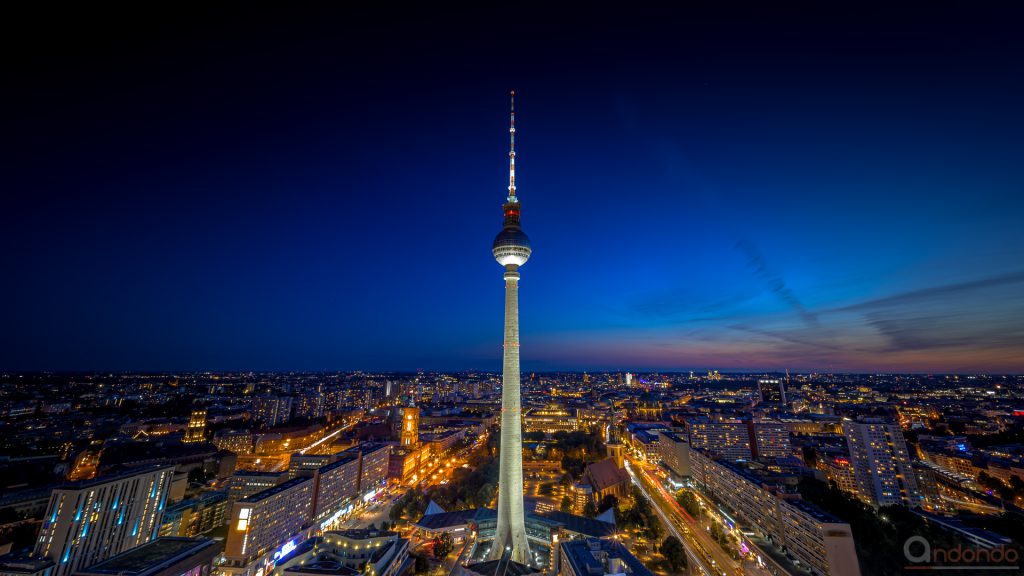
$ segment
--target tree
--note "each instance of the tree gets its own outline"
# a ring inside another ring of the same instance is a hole
[[[727,541],[727,537],[720,524],[716,522],[714,522],[711,527],[710,533],[713,539],[717,541],[721,544],[725,544]]]
[[[677,502],[692,516],[698,516],[700,511],[700,507],[696,497],[691,491],[685,490],[681,490],[676,496]]]
[[[571,513],[573,505],[572,499],[568,496],[563,496],[560,505],[560,511],[567,513]]]
[[[434,556],[439,559],[446,557],[454,548],[454,543],[453,538],[448,531],[442,533],[438,539],[434,543]]]
[[[685,548],[675,536],[669,535],[659,548],[659,552],[667,561],[673,572],[679,572],[687,568],[688,564]]]
[[[606,511],[610,508],[614,509],[616,515],[619,513],[618,504],[618,498],[613,494],[606,494],[597,506],[598,513],[602,513]]]
[[[589,518],[594,518],[598,513],[597,505],[591,500],[588,500],[584,506],[583,511],[583,515]]]

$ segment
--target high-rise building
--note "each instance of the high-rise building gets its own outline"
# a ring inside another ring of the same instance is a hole
[[[291,539],[299,539],[312,520],[312,507],[315,481],[311,478],[298,477],[238,501],[234,504],[229,523],[224,555],[232,568],[246,568],[262,556]]]
[[[182,442],[189,443],[199,443],[205,441],[205,433],[207,421],[207,411],[203,409],[192,410],[190,419]]]
[[[689,442],[674,433],[666,431],[659,431],[659,439],[658,444],[661,460],[666,467],[676,475],[682,477],[690,477],[690,473]]]
[[[156,466],[71,484],[53,489],[34,550],[36,555],[48,558],[56,563],[52,576],[67,576],[78,570],[150,541],[158,534],[174,470],[174,466]]]
[[[496,531],[490,554],[491,559],[499,559],[509,551],[511,560],[529,566],[532,560],[526,535],[523,495],[522,450],[522,415],[521,411],[518,295],[519,267],[526,263],[532,252],[528,238],[520,226],[520,204],[516,194],[514,137],[515,133],[513,90],[510,120],[510,163],[508,197],[503,207],[504,219],[503,228],[493,242],[492,251],[495,258],[504,268],[505,294],[502,393],[498,512]]]
[[[753,458],[774,458],[792,456],[792,451],[789,430],[784,423],[778,420],[766,419],[757,419],[749,422],[749,432],[751,444],[751,450]]]
[[[319,391],[299,395],[293,402],[295,416],[310,419],[314,419],[322,417],[325,411],[325,396]]]
[[[858,492],[856,480],[849,458],[843,455],[829,455],[823,454],[818,457],[816,465],[818,469],[824,471],[829,482],[835,484],[839,489],[851,494],[856,495]]]
[[[688,440],[692,448],[703,449],[729,460],[750,459],[753,453],[751,448],[750,433],[747,422],[734,418],[730,418],[698,416],[687,420]]]
[[[391,452],[391,445],[380,442],[364,442],[339,453],[339,458],[344,458],[350,455],[359,456],[359,493],[363,498],[367,498],[384,485],[387,481],[389,460]]]
[[[860,497],[875,506],[901,505],[920,507],[920,499],[910,457],[902,430],[898,424],[877,418],[862,418],[858,420],[844,419],[842,424]]]
[[[252,399],[252,419],[263,424],[267,427],[272,427],[286,423],[291,419],[292,405],[292,398],[288,396],[263,396]]]
[[[814,574],[838,576],[860,576],[855,544],[849,524],[800,499],[798,494],[786,492],[781,485],[770,477],[761,477],[756,468],[749,468],[740,463],[718,459],[704,450],[692,450],[690,454],[692,475],[695,482],[708,495],[726,502],[747,526],[768,537],[777,545],[785,547],[789,553]]]
[[[761,402],[783,405],[787,404],[785,384],[782,379],[773,378],[771,379],[760,379],[758,382],[759,393]]]
[[[236,470],[228,481],[228,488],[229,500],[233,502],[261,492],[279,484],[287,479],[285,472],[269,472],[242,470]]]
[[[227,522],[228,498],[227,492],[223,491],[203,492],[192,499],[182,501],[167,507],[164,513],[162,524],[159,530],[159,536],[192,537],[205,533],[222,526]]]
[[[349,454],[337,460],[318,469],[316,473],[316,479],[317,483],[314,503],[313,518],[317,522],[329,525],[331,518],[339,515],[346,504],[354,501],[358,495],[360,475],[360,460],[357,454]]]

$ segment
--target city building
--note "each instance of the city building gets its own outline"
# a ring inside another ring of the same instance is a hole
[[[910,457],[902,431],[898,424],[875,418],[863,418],[858,420],[843,419],[843,430],[847,440],[850,458],[860,498],[874,506],[903,505],[915,508],[920,506],[920,499]]]
[[[54,568],[56,564],[51,560],[47,558],[41,558],[28,554],[11,553],[11,554],[0,555],[0,576],[51,576]]]
[[[293,399],[294,415],[301,418],[314,419],[322,417],[325,412],[325,399],[323,394],[318,392],[302,394]]]
[[[401,423],[400,445],[404,447],[413,447],[419,444],[419,432],[420,410],[414,406],[408,406],[402,408],[400,412]]]
[[[773,458],[788,457],[793,455],[789,430],[785,424],[778,420],[764,419],[755,419],[748,423],[748,431],[750,439],[751,453],[753,458]]]
[[[264,491],[288,479],[286,472],[267,472],[244,470],[236,470],[228,480],[228,493],[229,501],[233,502]]]
[[[583,481],[591,487],[593,502],[598,503],[608,495],[612,495],[621,501],[629,495],[630,478],[628,473],[622,468],[618,467],[616,462],[611,457],[588,464],[585,468],[583,474]]]
[[[844,455],[842,456],[820,455],[817,460],[817,468],[825,472],[828,481],[835,484],[838,488],[846,492],[854,495],[858,494],[857,484],[852,465],[849,458]]]
[[[297,451],[290,456],[288,468],[286,472],[287,479],[291,479],[298,476],[314,477],[319,469],[337,460],[338,454],[305,454]]]
[[[705,494],[726,504],[746,523],[745,529],[755,530],[779,547],[783,547],[804,566],[821,576],[860,576],[859,568],[853,536],[849,524],[799,499],[799,494],[786,492],[780,484],[757,474],[754,470],[724,459],[715,458],[711,453],[696,449],[690,451],[692,477]]]
[[[339,458],[344,458],[349,455],[356,455],[359,459],[359,478],[358,491],[361,498],[367,500],[373,497],[387,483],[389,461],[392,445],[380,442],[366,442],[350,448],[339,454]]]
[[[358,454],[348,454],[316,470],[316,489],[313,510],[313,521],[327,527],[341,516],[345,507],[355,501],[359,495],[360,465],[360,459]]]
[[[223,572],[240,576],[252,576],[267,569],[274,560],[274,553],[279,557],[308,536],[310,532],[315,481],[308,477],[297,477],[276,486],[235,502],[231,513],[224,553],[224,563],[219,567]]]
[[[164,512],[162,524],[159,531],[160,536],[194,537],[209,532],[226,524],[228,517],[228,494],[224,491],[204,492],[194,498],[182,501],[167,507]]]
[[[571,412],[562,405],[555,403],[551,403],[543,407],[529,409],[524,415],[524,430],[529,433],[538,431],[547,433],[564,432],[572,432],[579,429],[579,424],[575,410]]]
[[[207,411],[203,409],[192,410],[189,422],[187,426],[183,440],[186,443],[194,443],[205,442],[205,435],[207,420]]]
[[[658,444],[661,462],[667,468],[674,474],[679,477],[690,477],[690,460],[689,455],[690,447],[689,442],[673,432],[664,431],[660,431]]]
[[[218,432],[214,435],[213,444],[220,450],[225,450],[237,454],[244,455],[253,453],[255,444],[255,437],[249,430],[228,430]]]
[[[35,555],[47,558],[56,563],[51,576],[67,576],[78,570],[150,541],[157,535],[166,503],[174,470],[174,466],[153,466],[67,485],[53,489],[34,550]]]
[[[561,576],[592,576],[615,575],[638,576],[653,576],[652,572],[645,567],[624,545],[616,540],[591,538],[581,538],[561,543],[559,560],[556,575]]]
[[[782,379],[774,378],[768,379],[759,379],[758,384],[759,399],[763,403],[769,403],[783,406],[787,404],[786,389],[785,383]]]
[[[297,546],[295,550],[279,559],[274,569],[274,575],[300,576],[351,575],[362,574],[376,576],[394,576],[405,573],[411,566],[409,554],[409,539],[401,538],[397,532],[365,529],[327,531],[321,536],[310,539]]]
[[[466,437],[466,429],[460,429],[437,433],[428,433],[420,435],[421,442],[429,445],[430,453],[436,457],[444,455],[454,449],[458,442]]]
[[[686,419],[688,438],[691,448],[706,450],[729,460],[751,459],[753,455],[751,447],[750,434],[748,423],[737,418],[711,418],[703,416]]]
[[[209,576],[214,559],[220,551],[220,544],[214,540],[170,537],[161,537],[152,541],[75,572],[75,576]]]
[[[520,386],[520,365],[518,299],[519,268],[526,263],[531,254],[530,242],[520,226],[520,204],[516,194],[514,137],[515,132],[513,91],[510,131],[510,166],[508,196],[503,208],[504,218],[503,229],[494,240],[492,251],[495,258],[504,268],[505,292],[505,321],[504,329],[499,480],[498,513],[495,538],[490,555],[490,560],[500,560],[507,550],[513,562],[530,566],[532,559],[526,532],[523,499],[522,448],[522,402]]]
[[[293,399],[288,396],[263,396],[252,399],[252,420],[262,423],[266,427],[273,427],[287,423],[291,419]]]

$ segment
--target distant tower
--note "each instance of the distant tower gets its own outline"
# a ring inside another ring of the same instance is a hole
[[[205,431],[207,420],[207,411],[203,409],[192,410],[190,419],[184,437],[183,442],[188,443],[199,443],[205,441]]]
[[[500,559],[508,547],[511,552],[511,560],[526,565],[532,565],[526,531],[523,498],[522,445],[522,430],[518,304],[518,268],[528,260],[531,250],[528,238],[520,226],[520,204],[516,195],[514,137],[514,90],[512,97],[510,128],[510,170],[507,202],[503,205],[504,221],[503,229],[494,240],[492,251],[498,263],[505,267],[505,308],[503,358],[503,380],[500,449],[499,490],[497,527],[490,554],[491,559]]]
[[[420,409],[410,402],[410,405],[401,409],[401,422],[400,442],[402,447],[415,447],[419,442],[419,437],[418,433],[419,427]]]

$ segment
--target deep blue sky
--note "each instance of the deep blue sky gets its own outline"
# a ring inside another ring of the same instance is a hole
[[[1013,4],[923,2],[898,9],[839,3],[794,4],[791,11],[708,2],[675,13],[600,11],[585,5],[562,12],[515,3],[504,13],[392,6],[378,14],[304,9],[250,12],[244,4],[212,13],[43,12],[6,15],[2,177],[0,369],[184,370],[189,369],[499,369],[504,284],[490,251],[507,185],[507,91],[517,89],[517,184],[535,255],[524,268],[520,294],[524,369],[960,371],[1024,372],[1024,40]]]

